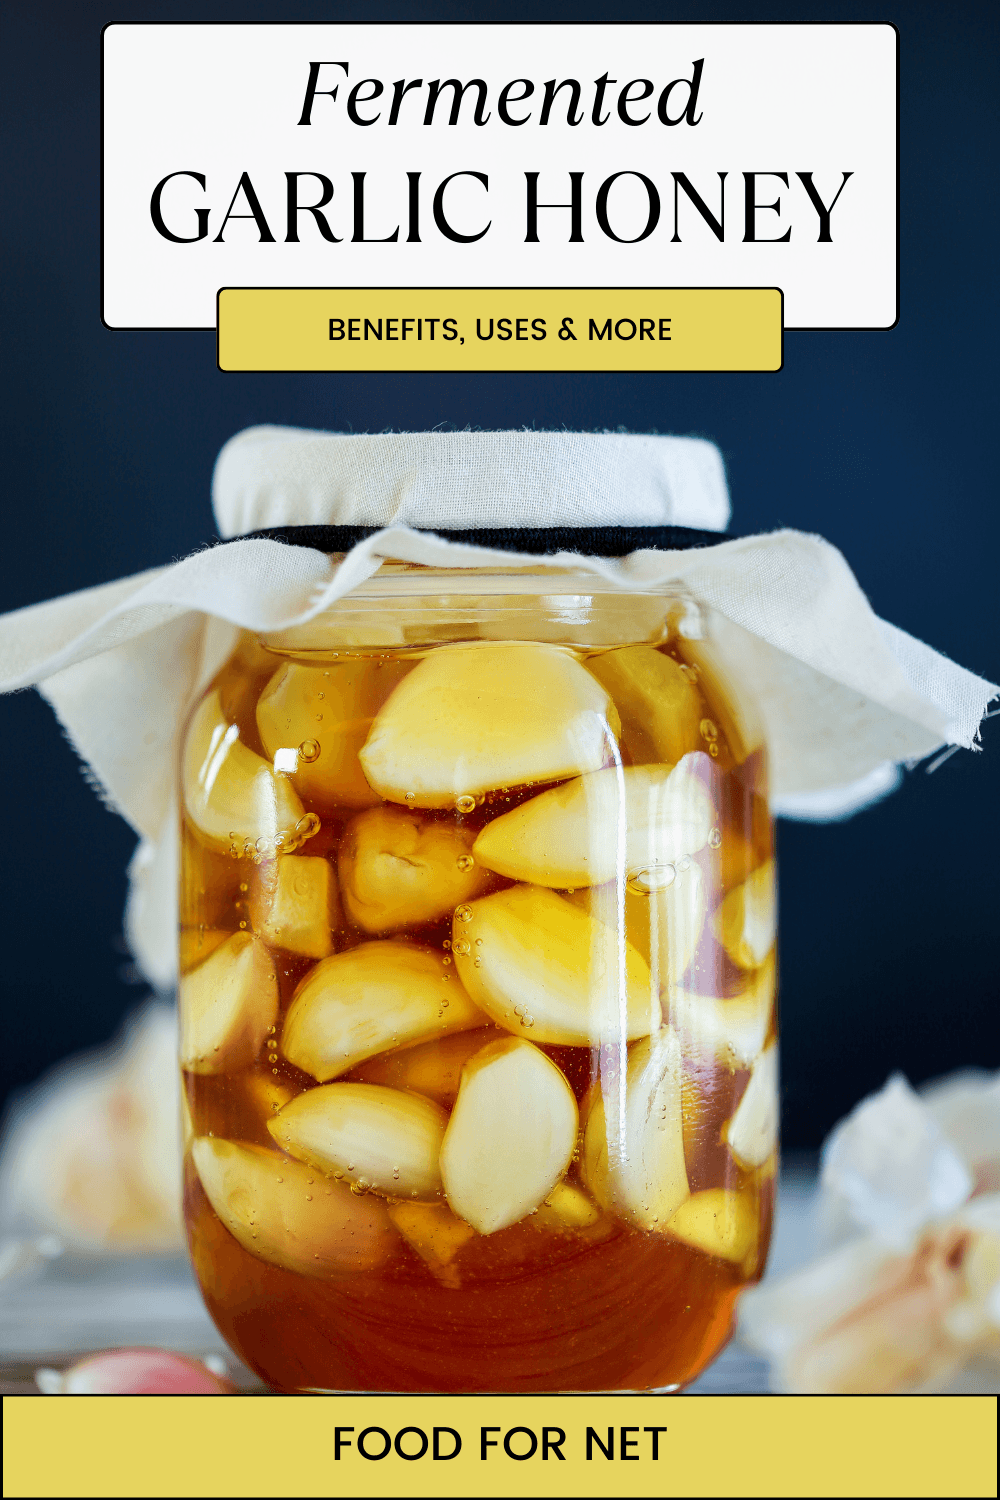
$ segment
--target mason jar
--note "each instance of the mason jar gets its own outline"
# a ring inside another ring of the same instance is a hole
[[[776,1166],[775,883],[765,757],[752,706],[719,664],[710,613],[682,593],[623,591],[588,573],[547,566],[491,571],[384,563],[373,578],[307,625],[258,639],[245,634],[189,718],[181,768],[180,994],[187,1221],[192,1258],[209,1311],[235,1352],[277,1391],[515,1392],[677,1390],[694,1379],[726,1342],[738,1292],[760,1276],[768,1246]]]

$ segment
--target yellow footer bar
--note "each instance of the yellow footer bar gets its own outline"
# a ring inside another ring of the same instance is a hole
[[[534,1493],[549,1496],[992,1496],[996,1494],[996,1399],[991,1397],[854,1397],[458,1396],[320,1396],[286,1400],[270,1409],[251,1399],[184,1397],[49,1399],[5,1398],[5,1496],[509,1496]]]
[[[782,364],[782,293],[773,288],[675,289],[578,289],[223,288],[218,295],[218,364],[222,371],[777,371]]]

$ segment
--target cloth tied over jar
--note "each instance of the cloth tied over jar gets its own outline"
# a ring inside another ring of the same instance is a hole
[[[386,559],[446,568],[573,569],[604,590],[680,593],[693,606],[681,629],[696,632],[705,616],[723,665],[756,700],[768,749],[775,812],[822,819],[846,815],[894,787],[900,767],[947,745],[975,748],[981,719],[998,689],[875,616],[843,556],[822,538],[787,529],[759,536],[725,539],[729,507],[721,458],[715,446],[699,439],[609,434],[512,432],[409,433],[361,437],[261,426],[238,434],[222,449],[214,475],[213,502],[222,542],[170,565],[0,617],[0,691],[40,687],[107,803],[125,817],[141,838],[132,865],[127,931],[137,961],[152,983],[167,989],[175,977],[176,852],[174,783],[179,740],[190,708],[225,659],[240,628],[265,634],[307,623],[374,575]],[[682,526],[720,534],[718,543],[679,551],[639,547],[619,559],[573,551],[575,528]],[[342,555],[246,533],[311,524],[377,528]],[[505,551],[503,530],[543,527],[557,551]],[[448,532],[497,527],[496,546],[449,539]]]

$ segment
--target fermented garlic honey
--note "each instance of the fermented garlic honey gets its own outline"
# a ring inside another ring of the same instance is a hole
[[[245,636],[190,718],[182,758],[181,1057],[185,1087],[186,1209],[193,1260],[211,1314],[234,1349],[277,1390],[510,1391],[676,1389],[693,1379],[727,1340],[735,1295],[762,1270],[769,1232],[776,1154],[774,878],[763,751],[749,750],[739,708],[713,668],[710,644],[681,634],[682,606],[664,597],[595,594],[549,569],[531,594],[503,595],[474,573],[443,581],[432,568],[386,573],[311,625],[260,642]]]

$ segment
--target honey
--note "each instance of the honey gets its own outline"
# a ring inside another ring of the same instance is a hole
[[[181,916],[186,1212],[193,1261],[210,1313],[234,1350],[275,1389],[459,1392],[681,1389],[727,1341],[735,1296],[762,1272],[770,1229],[776,1142],[773,871],[763,752],[746,753],[732,701],[703,661],[671,630],[656,640],[608,647],[523,639],[283,649],[244,639],[194,711],[184,751]]]

